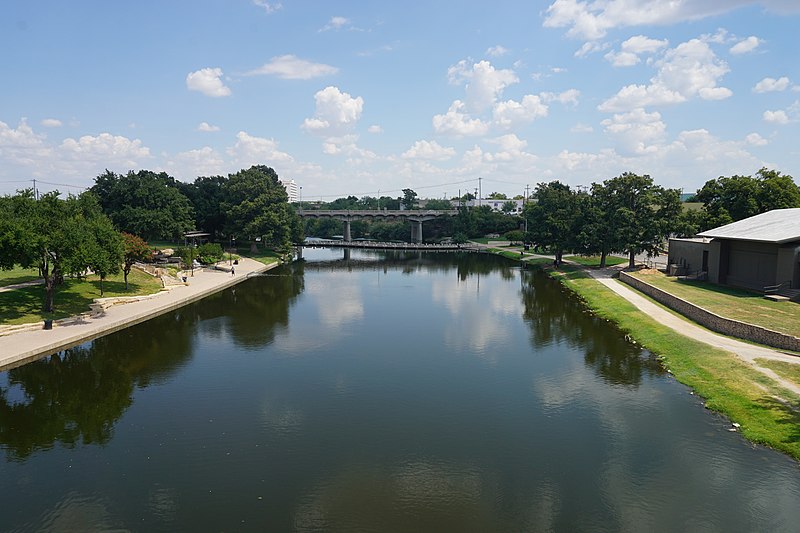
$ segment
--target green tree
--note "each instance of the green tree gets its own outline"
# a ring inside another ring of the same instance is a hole
[[[769,170],[765,168],[761,168],[756,174],[756,179],[758,183],[758,190],[756,198],[758,206],[759,213],[765,212],[776,209],[795,208],[800,207],[800,188],[794,182],[792,176],[788,175],[784,175],[775,170]]]
[[[404,195],[400,202],[403,208],[407,210],[417,209],[416,208],[419,202],[417,193],[410,188],[402,189]]]
[[[241,235],[251,240],[251,250],[257,250],[257,238],[261,238],[264,243],[283,253],[288,252],[291,246],[293,227],[300,223],[294,220],[298,216],[288,203],[288,198],[285,188],[279,181],[277,173],[270,167],[259,165],[230,175],[223,188],[225,199],[222,206],[227,218],[225,233],[231,235]]]
[[[503,193],[495,192],[493,192],[489,194],[487,198],[489,199],[493,199],[504,200],[508,199],[507,195]]]
[[[453,208],[451,203],[449,200],[439,199],[430,199],[426,201],[425,209],[432,210],[452,210]]]
[[[223,196],[223,187],[228,178],[221,176],[212,176],[210,177],[199,177],[192,183],[176,182],[178,188],[190,201],[194,215],[194,227],[211,234],[213,239],[223,239],[227,236],[224,234],[225,214],[222,210]]]
[[[124,232],[121,234],[123,242],[123,273],[126,290],[129,290],[128,280],[128,276],[135,262],[144,260],[150,257],[152,252],[146,241],[135,235]]]
[[[626,251],[629,256],[629,267],[634,268],[636,254],[642,253],[655,254],[659,253],[665,240],[675,227],[681,210],[680,191],[676,189],[668,189],[655,185],[649,175],[639,175],[627,172],[603,183],[608,200],[606,219],[614,231],[612,248]]]
[[[501,208],[502,212],[506,214],[512,213],[512,212],[516,211],[517,207],[517,203],[513,201],[507,201],[505,202],[504,202]]]
[[[0,204],[0,268],[9,269],[18,264],[26,268],[37,267],[44,281],[45,294],[42,308],[44,312],[53,312],[56,288],[62,284],[65,275],[81,275],[91,268],[102,277],[118,270],[121,259],[121,241],[107,217],[103,214],[95,197],[90,193],[60,199],[57,191],[45,194],[37,200],[30,189],[13,196],[5,196]]]
[[[138,235],[147,240],[160,239],[177,239],[185,232],[194,228],[194,217],[193,210],[188,198],[179,191],[176,180],[165,173],[156,173],[146,170],[120,175],[107,171],[97,177],[91,191],[97,195],[103,210],[111,219],[119,230]]]
[[[564,252],[572,248],[574,243],[573,233],[576,223],[580,218],[577,195],[569,186],[558,181],[538,184],[534,195],[538,201],[526,204],[524,215],[527,219],[529,229],[527,238],[537,245],[545,248],[555,255],[556,265],[561,263]]]

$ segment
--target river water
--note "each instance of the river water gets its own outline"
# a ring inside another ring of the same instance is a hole
[[[660,367],[657,361],[603,321],[589,315],[569,293],[542,275],[495,256],[305,249],[305,261],[282,267],[177,311],[0,375],[0,530],[5,531],[293,531],[797,531],[800,526],[800,469],[795,461],[777,452],[751,445]]]

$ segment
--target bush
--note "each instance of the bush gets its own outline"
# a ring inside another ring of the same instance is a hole
[[[214,263],[221,260],[224,256],[223,250],[220,244],[216,243],[207,243],[197,247],[196,254],[199,261],[205,264]]]

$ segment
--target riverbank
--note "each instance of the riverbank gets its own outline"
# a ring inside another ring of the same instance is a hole
[[[568,267],[562,270],[550,270],[550,274],[582,299],[594,314],[615,324],[634,341],[657,356],[678,381],[686,385],[703,398],[705,407],[721,413],[732,421],[732,430],[738,430],[750,441],[780,450],[800,461],[800,396],[797,385],[787,381],[768,369],[756,367],[756,356],[749,359],[728,349],[717,347],[707,339],[701,340],[691,337],[693,328],[705,332],[684,319],[673,316],[677,322],[670,325],[661,322],[639,307],[581,269]],[[748,345],[743,345],[760,353],[774,352],[781,359],[779,352]],[[783,359],[792,360],[793,356],[782,354]],[[609,278],[608,283],[620,283]]]
[[[268,264],[247,258],[241,258],[233,276],[229,271],[208,269],[196,270],[194,276],[188,277],[186,285],[179,285],[133,302],[112,306],[93,316],[87,315],[55,322],[52,330],[37,329],[18,332],[2,337],[0,355],[0,371],[18,366],[39,358],[142,322],[198,300],[216,292],[223,290],[247,279],[248,274],[262,272],[278,266],[279,262]]]

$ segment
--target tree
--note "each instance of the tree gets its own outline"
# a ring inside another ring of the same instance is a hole
[[[124,176],[107,171],[98,176],[91,190],[97,195],[103,210],[111,219],[119,230],[138,235],[147,240],[179,238],[183,233],[194,228],[194,217],[193,210],[188,198],[179,191],[176,180],[165,173],[156,173],[147,170],[131,171]]]
[[[501,209],[503,213],[508,214],[517,210],[517,203],[513,201],[507,201],[502,204],[502,205]]]
[[[0,268],[9,269],[18,264],[27,268],[37,266],[44,281],[45,294],[42,308],[44,312],[53,312],[56,288],[62,284],[65,275],[80,275],[92,267],[103,279],[107,273],[113,273],[121,261],[121,248],[119,235],[114,231],[108,218],[102,213],[95,197],[90,193],[60,199],[57,191],[45,194],[37,200],[30,189],[13,196],[3,198],[0,213]]]
[[[417,193],[411,189],[407,188],[402,190],[404,196],[400,201],[403,208],[407,210],[415,209],[419,202]]]
[[[580,217],[576,193],[568,186],[557,181],[538,184],[534,195],[538,201],[526,205],[524,215],[528,221],[529,233],[526,237],[537,245],[549,249],[555,256],[556,265],[561,264],[563,253],[574,245],[573,233],[576,222]]]
[[[212,176],[210,177],[199,177],[192,183],[175,182],[179,191],[189,199],[194,213],[194,227],[211,234],[215,239],[223,239],[227,236],[223,232],[226,214],[222,211],[223,193],[223,187],[228,178],[221,176]]]
[[[293,228],[298,222],[294,221],[297,215],[288,203],[288,196],[284,187],[279,181],[277,173],[270,167],[257,165],[230,175],[223,188],[224,192],[223,209],[227,216],[226,235],[242,235],[251,240],[251,250],[257,250],[256,238],[261,238],[264,243],[282,252],[288,252],[291,246]]]
[[[525,233],[521,230],[510,230],[505,233],[504,236],[513,245],[514,243],[521,242],[525,239]]]
[[[504,200],[508,199],[507,195],[503,193],[495,192],[493,192],[489,194],[487,198],[492,199]]]
[[[452,210],[453,208],[451,203],[449,200],[439,199],[430,199],[426,201],[425,209],[432,210]]]
[[[606,220],[613,229],[612,248],[627,251],[629,258],[629,268],[635,267],[635,255],[639,253],[657,254],[661,249],[665,240],[675,227],[681,210],[680,193],[678,189],[665,189],[654,184],[649,175],[638,175],[628,172],[602,183],[607,196],[606,213]]]
[[[128,276],[134,263],[146,259],[151,256],[151,251],[146,241],[135,235],[123,232],[122,234],[123,244],[123,272],[126,291],[129,289],[128,280]]]

